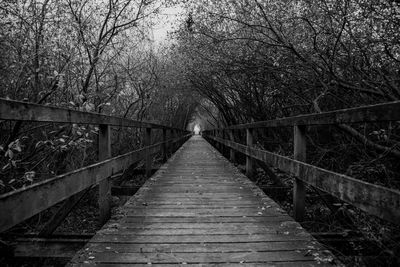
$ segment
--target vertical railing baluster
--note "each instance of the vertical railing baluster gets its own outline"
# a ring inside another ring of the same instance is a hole
[[[230,161],[232,162],[236,162],[235,151],[234,149],[230,148]],[[228,130],[228,132],[230,141],[235,142],[234,134],[234,130],[232,129]]]
[[[152,164],[152,160],[150,151],[149,147],[151,144],[151,135],[152,129],[150,128],[146,128],[145,134],[145,138],[144,142],[146,147],[145,152],[145,169],[146,177],[150,177],[151,176]]]
[[[172,131],[172,139],[173,137],[172,146],[172,152],[173,154],[176,150],[176,142],[174,142],[176,137],[177,137],[176,131],[174,128]]]
[[[162,146],[161,150],[162,156],[162,161],[165,162],[166,162],[167,158],[167,130],[168,129],[164,128],[162,130]]]
[[[99,183],[99,194],[98,198],[99,208],[99,215],[100,213],[99,221],[102,226],[110,218],[111,206],[111,187],[110,176]],[[101,124],[103,125],[99,125],[98,156],[99,161],[103,161],[111,157],[111,132],[110,134],[111,129],[109,125],[105,125]],[[106,171],[111,174],[110,170],[104,170]]]
[[[248,177],[252,177],[254,174],[254,162],[252,158],[250,156],[246,155],[246,174]],[[252,147],[253,145],[253,132],[254,130],[250,128],[247,128],[246,131],[246,143],[247,147]]]
[[[299,178],[295,178],[293,190],[293,200],[294,216],[295,220],[300,221],[304,221],[305,203],[305,184]],[[299,161],[306,162],[306,134],[307,128],[303,125],[294,126],[294,159]],[[300,175],[300,173],[296,173],[296,176]]]

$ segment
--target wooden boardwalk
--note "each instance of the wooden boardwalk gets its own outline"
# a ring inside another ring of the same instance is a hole
[[[243,266],[331,266],[333,257],[298,224],[246,177],[242,174],[225,158],[200,136],[192,136],[177,152],[120,210],[71,261],[70,266],[85,266],[96,265],[101,266],[152,265]]]

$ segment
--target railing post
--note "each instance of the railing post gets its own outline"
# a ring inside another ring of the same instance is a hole
[[[299,178],[295,178],[293,190],[293,201],[294,217],[296,221],[303,221],[304,217],[305,209],[305,194],[306,194],[304,181],[303,183]],[[306,162],[306,134],[307,128],[303,125],[294,126],[294,159],[299,161]],[[299,175],[299,173],[296,174]]]
[[[236,161],[235,154],[235,150],[232,148],[230,148],[230,160],[231,162],[235,162]],[[234,134],[234,130],[232,129],[228,130],[228,132],[230,141],[235,142]]]
[[[151,133],[152,129],[150,128],[146,128],[145,138],[145,142],[144,142],[146,147],[145,152],[145,169],[146,177],[150,177],[151,176],[152,160],[149,147],[151,144]]]
[[[162,152],[162,161],[165,162],[166,162],[167,158],[167,130],[168,129],[164,128],[162,130],[162,146],[161,150],[162,148],[161,154]]]
[[[216,128],[213,133],[213,135],[216,139],[218,136],[218,131]],[[218,148],[218,143],[215,139],[214,141],[214,146],[217,150]]]
[[[98,199],[99,207],[99,212],[100,216],[99,221],[102,226],[110,218],[111,210],[111,193],[110,178],[107,178],[99,183],[99,195]],[[109,125],[105,125],[101,124],[103,125],[99,125],[99,129],[98,152],[98,157],[99,161],[105,160],[111,157],[111,142],[110,138],[111,134],[110,133],[111,129]]]
[[[180,148],[183,144],[183,139],[182,138],[183,134],[183,130],[179,130],[179,136],[180,140],[179,142],[179,146]]]
[[[248,177],[252,177],[254,174],[254,162],[252,158],[250,156],[246,155],[246,174]],[[253,145],[253,129],[249,128],[247,128],[246,131],[246,143],[247,147],[252,147]]]
[[[223,136],[223,130],[219,129],[218,132],[218,137],[221,139],[223,139],[222,134]],[[223,145],[222,143],[218,143],[220,152],[223,154]]]
[[[171,132],[172,138],[173,139],[172,142],[172,153],[175,153],[176,147],[176,142],[174,142],[176,137],[177,136],[176,131],[174,128]]]
[[[226,148],[225,144],[221,143],[221,151],[222,149],[221,153],[225,156],[226,155],[227,147]],[[221,137],[224,141],[226,137],[226,131],[227,130],[223,129],[221,131]]]

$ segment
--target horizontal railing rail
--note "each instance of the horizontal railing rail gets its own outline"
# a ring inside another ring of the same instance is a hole
[[[146,153],[152,155],[158,153],[162,145],[161,142],[131,152],[96,163],[43,181],[2,195],[0,195],[0,232],[8,229],[13,226],[54,205],[78,193],[87,188],[97,184],[117,173],[127,169],[130,165],[140,161],[145,158]],[[190,134],[183,137],[167,140],[171,143],[176,143],[189,136]]]
[[[174,151],[186,141],[191,135],[189,131],[148,122],[144,122],[100,114],[73,110],[4,99],[0,99],[0,120],[64,123],[75,124],[94,124],[99,126],[98,158],[99,162],[31,185],[5,194],[0,195],[0,233],[66,199],[65,206],[60,208],[71,209],[81,197],[73,198],[95,185],[99,185],[100,224],[106,222],[110,216],[111,204],[111,175],[126,170],[129,166],[143,160],[145,161],[145,168],[147,177],[151,176],[152,155],[161,152],[163,161],[165,161],[169,150]],[[128,153],[111,158],[111,126],[145,128],[144,147]],[[162,142],[151,144],[152,129],[162,129]],[[51,230],[45,229],[46,234],[50,234],[57,227],[51,226]],[[68,213],[64,211],[59,213],[66,217]],[[170,131],[170,138],[167,139],[167,131]],[[60,218],[55,218],[55,222],[60,223]],[[51,225],[50,221],[47,225]]]
[[[254,171],[254,160],[258,160],[270,166],[276,167],[295,176],[293,191],[294,218],[299,221],[304,220],[305,204],[305,184],[310,185],[377,217],[395,223],[400,223],[400,191],[362,181],[354,178],[305,163],[306,159],[306,134],[308,126],[324,124],[336,124],[370,122],[396,121],[400,120],[400,101],[389,103],[334,111],[323,113],[298,116],[231,126],[224,128],[207,130],[202,133],[208,140],[229,148],[231,160],[235,160],[235,152],[240,152],[246,156],[246,175],[252,176]],[[257,128],[280,127],[286,127],[291,125],[294,130],[294,159],[254,147],[253,130]],[[246,129],[246,145],[235,143],[234,130]]]
[[[162,125],[148,122],[137,121],[125,118],[105,115],[97,113],[73,110],[59,107],[48,106],[25,102],[2,99],[0,97],[0,120],[16,120],[23,121],[46,122],[88,124],[101,124],[113,126],[128,127],[142,128],[165,129],[182,131],[181,129]]]
[[[272,120],[249,123],[229,126],[223,129],[241,129],[264,128],[282,127],[300,125],[318,125],[341,124],[372,122],[395,121],[400,120],[400,101],[354,108],[344,109],[327,112],[308,114],[290,117],[280,118]]]

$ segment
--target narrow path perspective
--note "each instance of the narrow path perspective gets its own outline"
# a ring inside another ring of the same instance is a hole
[[[89,265],[105,266],[148,265],[172,265],[263,266],[275,265],[282,266],[330,266],[334,264],[332,255],[284,211],[206,141],[201,136],[193,136],[178,150],[176,154],[151,177],[145,184],[95,236],[71,261],[70,266]]]

